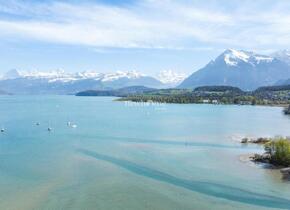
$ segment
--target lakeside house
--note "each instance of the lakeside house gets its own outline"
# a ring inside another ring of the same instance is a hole
[[[212,100],[212,104],[218,104],[218,100]]]
[[[210,103],[210,100],[209,99],[205,99],[201,102],[206,103]]]

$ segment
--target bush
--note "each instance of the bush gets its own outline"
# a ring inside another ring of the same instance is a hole
[[[265,145],[265,149],[268,154],[270,154],[270,162],[276,165],[279,165],[289,167],[290,165],[290,140],[288,139],[280,138],[270,142]]]

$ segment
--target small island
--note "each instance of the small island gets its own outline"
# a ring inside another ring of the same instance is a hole
[[[290,180],[290,138],[288,138],[278,137],[273,139],[269,138],[265,138],[251,139],[246,138],[242,139],[241,143],[245,144],[252,143],[259,144],[263,144],[265,152],[262,154],[255,154],[250,157],[251,160],[257,163],[264,163],[272,165],[275,168],[280,169],[284,179]]]

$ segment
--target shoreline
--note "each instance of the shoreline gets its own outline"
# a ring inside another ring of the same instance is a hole
[[[239,155],[239,161],[246,164],[250,167],[254,167],[260,169],[273,173],[281,174],[280,175],[280,179],[285,182],[290,182],[290,167],[278,166],[276,166],[270,163],[267,163],[256,161],[254,159],[255,154],[253,153],[249,153],[251,154],[245,154]]]
[[[120,102],[125,102],[142,103],[151,103],[168,104],[183,104],[187,105],[191,104],[202,105],[212,105],[219,106],[217,105],[234,106],[245,106],[262,107],[273,107],[286,108],[290,105],[286,104],[258,104],[254,105],[246,104],[248,105],[240,104],[224,104],[220,103],[216,104],[212,103],[182,103],[166,102],[162,102],[151,100],[153,101],[139,101],[129,100],[125,100],[121,97],[117,97],[120,98],[113,101]]]
[[[280,170],[285,168],[287,167],[280,166],[276,166],[270,163],[266,163],[257,161],[254,160],[255,153],[249,153],[247,154],[243,154],[238,157],[240,162],[247,163],[252,163],[256,166],[262,166],[258,168],[260,168],[264,169],[280,171]]]

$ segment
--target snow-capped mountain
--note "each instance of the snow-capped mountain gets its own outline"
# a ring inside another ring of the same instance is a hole
[[[38,94],[42,93],[59,94],[64,94],[73,93],[90,89],[113,89],[125,87],[130,86],[143,86],[156,88],[163,87],[163,85],[159,80],[136,71],[118,71],[114,73],[100,73],[92,71],[79,72],[75,73],[68,73],[61,70],[45,72],[35,71],[20,71],[15,69],[9,71],[1,78],[0,83],[0,88],[5,91],[13,93],[26,94]]]
[[[100,80],[104,82],[107,81],[112,81],[117,80],[122,78],[133,79],[137,79],[142,77],[146,77],[147,75],[140,73],[136,71],[129,71],[125,72],[121,71],[118,71],[114,73],[100,73],[92,71],[88,71],[73,73],[66,73],[65,71],[61,70],[51,71],[47,72],[35,71],[21,71],[14,69],[12,69],[5,74],[2,79],[14,79],[18,78],[37,79],[45,79],[49,80],[49,82],[61,81],[65,82],[84,79],[91,79]]]
[[[279,80],[287,78],[290,78],[290,67],[284,62],[276,58],[269,56],[257,54],[253,52],[246,51],[240,50],[228,49],[215,59],[208,64],[203,68],[195,72],[181,83],[180,88],[193,88],[198,86],[213,85],[226,85],[235,86],[245,90],[252,90],[261,86],[273,85]]]
[[[278,51],[272,54],[272,56],[288,64],[289,66],[290,64],[290,50],[280,50],[282,51]]]
[[[264,55],[260,55],[256,54],[253,52],[249,52],[241,50],[227,49],[220,57],[220,59],[224,60],[225,63],[230,66],[237,66],[242,63],[245,63],[250,64],[254,66],[264,62],[265,63],[270,63],[272,62],[274,58],[269,56]]]
[[[178,73],[171,70],[163,70],[157,75],[157,79],[163,83],[171,87],[174,87],[180,84],[187,76],[186,74],[182,73]]]

